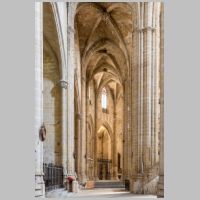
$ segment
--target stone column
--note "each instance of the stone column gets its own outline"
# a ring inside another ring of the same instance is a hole
[[[81,84],[81,91],[82,107],[82,113],[81,130],[81,150],[82,148],[81,157],[81,180],[82,182],[86,182],[86,81],[85,77],[82,77]]]
[[[67,105],[67,156],[67,175],[70,176],[74,177],[75,175],[75,169],[74,148],[74,84],[75,64],[75,60],[74,39],[74,4],[70,2],[66,3],[65,3],[65,7],[67,3],[67,15],[66,13],[67,19],[67,33],[63,33],[67,35],[67,41],[66,39],[67,45],[67,65],[66,67],[68,84],[67,97],[68,98]]]
[[[86,176],[89,180],[90,176],[89,178],[89,162],[88,158],[90,157],[89,142],[89,137],[91,133],[89,130],[88,117],[88,115],[86,115]],[[87,106],[88,102],[88,97],[86,99],[86,113],[88,113],[88,104]],[[87,89],[86,90],[86,96],[88,96],[87,94]],[[87,85],[86,87],[87,88]]]
[[[61,124],[62,128],[62,160],[64,180],[64,184],[66,184],[67,170],[67,164],[68,166],[67,159],[68,148],[67,145],[67,89],[68,85],[67,81],[63,80],[60,80],[61,93],[61,97],[62,117],[62,126]]]
[[[42,95],[43,89],[43,4],[40,2],[35,2],[35,126],[34,130],[35,134],[35,197],[44,197],[45,195],[45,187],[43,177],[43,144],[40,139],[39,136],[39,131],[41,126],[43,122],[43,93]]]
[[[77,172],[78,180],[81,175],[81,166],[80,157],[81,151],[80,147],[81,141],[80,136],[81,138],[81,113],[77,113],[78,124],[77,127],[78,125],[77,130],[78,135],[77,142],[78,146],[77,147],[78,149],[77,150],[78,154],[75,156],[77,156],[76,160],[77,158]]]
[[[138,166],[137,170],[139,174],[142,174],[143,172],[143,131],[143,32],[141,27],[143,26],[144,7],[144,3],[138,3],[143,5],[138,5],[138,19],[139,17],[138,24],[138,28],[137,32],[138,36],[138,54],[139,59],[138,64],[139,62],[138,77],[138,145]]]
[[[138,85],[137,90],[137,101],[138,105],[137,116],[138,116],[137,129],[138,134],[137,143],[138,147],[137,152],[137,173],[133,176],[133,180],[132,191],[138,193],[143,193],[144,184],[143,186],[144,177],[145,173],[149,173],[149,169],[155,164],[156,160],[156,135],[159,128],[156,123],[158,119],[158,109],[157,111],[158,103],[158,63],[159,53],[157,45],[159,42],[159,35],[157,34],[159,25],[157,27],[157,21],[155,9],[158,9],[158,4],[154,5],[151,1],[151,3],[138,3],[138,22],[136,32],[138,40],[137,52],[136,53],[138,57],[138,67],[136,71],[138,77],[135,77]]]
[[[143,177],[143,162],[144,164],[143,155],[144,150],[143,147],[143,141],[144,137],[143,133],[144,109],[143,99],[144,95],[144,67],[143,69],[144,63],[144,57],[143,53],[144,49],[144,33],[143,29],[144,23],[144,2],[140,2],[138,3],[137,4],[137,27],[135,27],[135,30],[133,34],[135,35],[135,41],[136,45],[134,55],[135,53],[135,59],[137,59],[135,62],[136,69],[133,73],[134,79],[133,77],[134,83],[135,86],[137,83],[137,87],[134,89],[138,91],[133,92],[135,95],[135,103],[136,101],[134,116],[132,117],[137,117],[136,134],[138,135],[135,137],[138,141],[133,141],[134,145],[138,147],[134,149],[137,153],[134,152],[135,157],[135,175],[134,173],[132,174],[131,187],[131,192],[141,194],[143,191],[142,185]]]
[[[158,83],[159,78],[158,75],[158,67],[157,58],[159,58],[159,53],[157,48],[157,44],[159,41],[159,37],[158,33],[159,29],[159,25],[157,23],[157,18],[156,14],[158,9],[158,3],[154,3],[153,5],[152,12],[152,37],[152,50],[151,55],[152,59],[151,78],[151,148],[150,152],[151,156],[150,162],[151,166],[154,166],[156,162],[156,136],[158,133],[157,118],[158,120],[158,88],[159,90]]]
[[[75,175],[74,162],[75,162],[74,157],[74,94],[73,84],[70,80],[71,83],[68,87],[68,106],[67,110],[68,118],[68,127],[67,141],[68,143],[67,148],[68,146],[67,153],[67,161],[68,165],[67,167],[68,171],[68,175],[73,176]]]
[[[152,85],[153,83],[152,92],[152,117],[153,115],[152,124],[152,165],[155,165],[158,161],[158,137],[160,129],[159,123],[160,103],[159,105],[160,86],[159,82],[160,78],[159,76],[160,72],[159,67],[160,69],[160,18],[160,4],[156,3],[155,5],[154,3],[154,8],[153,25],[156,29],[153,33],[153,73],[152,71],[153,76],[153,80]]]
[[[123,159],[123,169],[122,180],[124,180],[128,178],[128,127],[127,118],[128,120],[127,114],[128,110],[127,112],[127,101],[128,97],[127,92],[127,80],[124,80],[123,85],[124,98],[123,111],[123,118],[124,116],[123,123],[123,156],[124,154]]]
[[[131,71],[128,72],[127,87],[127,102],[126,106],[127,120],[126,119],[127,127],[127,165],[127,178],[129,181],[133,170],[135,169],[131,167],[132,157],[132,140],[133,136],[132,133],[132,123],[135,123],[131,120],[132,118],[131,114],[132,112],[132,107],[131,103],[132,101],[132,94],[131,87],[128,86],[131,85]]]
[[[148,170],[151,166],[151,135],[152,131],[151,129],[152,123],[151,125],[152,119],[152,102],[151,104],[152,99],[152,95],[151,91],[152,87],[152,31],[154,31],[154,29],[152,26],[152,9],[153,3],[151,2],[147,2],[149,3],[145,3],[144,12],[145,10],[145,21],[143,30],[144,40],[144,53],[143,74],[144,81],[143,94],[143,109],[144,107],[143,114],[143,151],[144,171]]]
[[[139,140],[138,146],[139,144],[139,165],[138,169],[139,173],[143,173],[144,164],[143,155],[144,154],[143,143],[144,138],[143,133],[143,114],[144,110],[143,103],[143,85],[144,84],[143,81],[143,32],[140,32],[140,50],[140,58],[141,56],[140,65],[141,63],[140,68],[140,98],[139,97],[140,105],[140,120],[139,131],[140,135]]]
[[[67,35],[68,37],[67,28],[67,22],[68,18],[67,13],[66,3],[62,2],[52,2],[52,7],[54,14],[55,20],[58,36],[60,49],[61,57],[60,70],[61,68],[61,79],[59,83],[61,88],[61,97],[62,117],[61,121],[62,139],[62,155],[63,175],[63,180],[65,187],[66,185],[67,180],[66,178],[68,174],[68,150],[69,146],[68,141],[68,111],[68,102],[69,104],[68,94],[69,84],[68,79],[67,62],[68,58],[67,53],[68,46]]]
[[[161,3],[161,7],[160,22],[160,44],[160,127],[161,125],[160,132],[160,149],[159,166],[159,173],[158,192],[158,197],[164,197],[164,5],[165,4]]]
[[[139,138],[140,140],[139,124],[140,116],[139,112],[140,106],[140,89],[140,76],[139,72],[140,68],[140,47],[139,49],[140,41],[140,32],[137,31],[139,24],[137,20],[140,13],[139,7],[140,3],[135,3],[133,11],[135,14],[133,18],[132,27],[133,25],[132,40],[132,49],[130,59],[130,71],[130,75],[131,79],[130,83],[132,87],[130,89],[130,108],[129,110],[131,119],[130,122],[130,147],[131,145],[130,152],[131,163],[129,171],[131,179],[134,177],[137,175],[138,171],[139,157],[142,155],[138,152],[140,151],[140,147],[138,144],[140,143]],[[131,184],[132,184],[132,180],[131,180]]]
[[[94,99],[94,111],[95,109],[94,117],[95,115],[94,120],[94,142],[95,146],[94,151],[94,180],[99,180],[98,173],[98,169],[97,154],[97,101],[98,95],[96,91],[96,90],[93,91],[95,92]]]
[[[151,54],[152,59],[151,64],[152,62],[151,75],[151,147],[150,154],[151,152],[150,164],[152,167],[155,163],[155,150],[154,152],[155,146],[155,136],[156,132],[155,128],[156,112],[156,89],[157,91],[156,82],[157,79],[156,74],[156,64],[155,62],[156,58],[155,49],[156,35],[156,31],[153,29],[151,33],[152,37],[152,43],[151,41],[152,46],[152,50]],[[152,10],[152,28],[155,27],[155,5],[154,3]]]
[[[113,122],[113,132],[114,130],[113,138],[113,142],[112,140],[113,146],[113,178],[114,180],[118,180],[118,173],[117,158],[117,138],[116,125],[117,121],[116,123],[116,98],[115,100],[114,107]]]

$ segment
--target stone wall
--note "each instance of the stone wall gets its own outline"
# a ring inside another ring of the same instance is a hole
[[[44,70],[43,77],[44,75],[43,84],[43,111],[44,123],[46,128],[47,136],[45,141],[44,142],[44,163],[51,163],[59,165],[61,165],[62,161],[61,160],[61,150],[62,146],[61,139],[61,98],[60,88],[58,83],[59,81],[59,76],[58,63],[52,58],[45,52],[44,55]]]

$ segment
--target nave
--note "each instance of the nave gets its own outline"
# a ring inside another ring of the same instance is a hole
[[[112,3],[110,2],[86,3],[64,2],[42,3],[35,3],[36,41],[35,46],[36,52],[35,83],[35,197],[41,197],[61,190],[64,194],[75,196],[122,195],[135,197],[135,195],[154,195],[160,197],[164,197],[164,174],[163,91],[163,44],[163,3],[157,2]],[[123,184],[122,194],[110,183]],[[108,186],[104,191],[97,186],[102,183]]]

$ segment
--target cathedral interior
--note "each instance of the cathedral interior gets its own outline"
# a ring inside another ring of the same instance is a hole
[[[160,197],[164,197],[164,131],[163,87],[164,60],[163,56],[164,36],[163,24],[164,6],[162,2],[136,2],[126,3],[100,2],[96,3],[90,2],[85,3],[65,2],[42,3],[36,2],[35,7],[35,51],[36,55],[35,64],[35,191],[35,197],[43,197],[49,192],[63,188],[69,192],[73,192],[104,187],[121,187],[132,194],[150,194]]]

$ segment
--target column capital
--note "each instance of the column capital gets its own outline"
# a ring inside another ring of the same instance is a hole
[[[60,87],[64,89],[67,89],[68,85],[68,82],[64,80],[60,80],[59,83]]]

